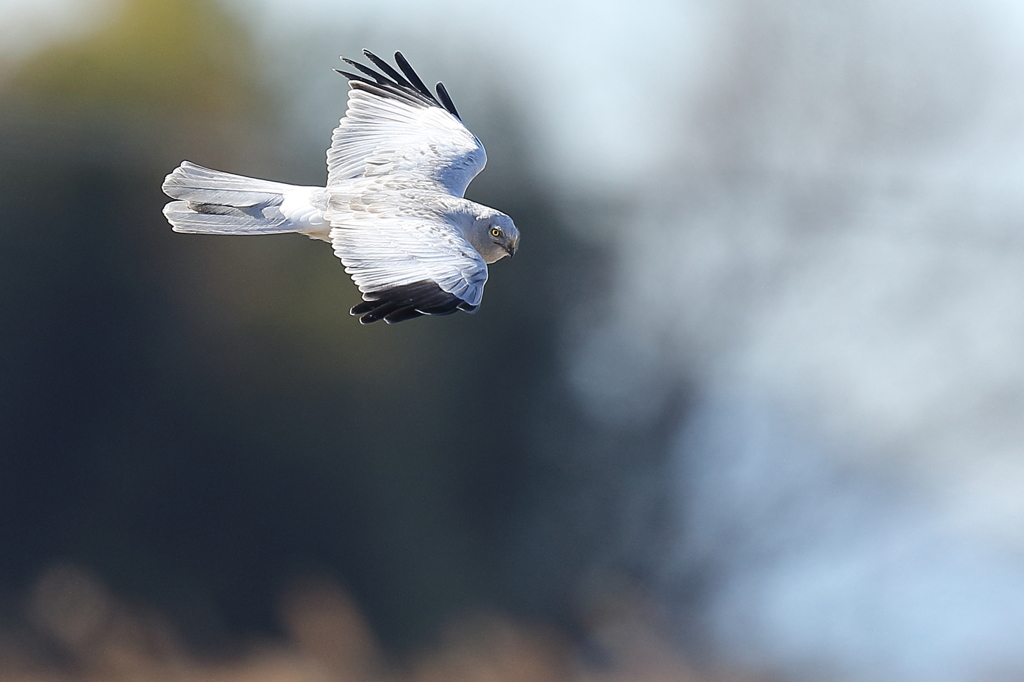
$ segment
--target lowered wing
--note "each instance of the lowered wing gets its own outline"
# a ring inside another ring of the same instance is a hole
[[[445,87],[438,82],[436,99],[399,51],[394,56],[402,74],[371,52],[364,50],[364,54],[379,70],[345,59],[360,73],[338,71],[349,79],[350,88],[347,111],[332,135],[332,144],[327,153],[328,173],[328,190],[349,179],[402,173],[438,184],[453,196],[462,197],[468,185],[486,164],[486,154],[478,139],[463,125]]]
[[[473,313],[480,303],[487,278],[487,267],[480,255],[459,232],[447,224],[426,218],[397,215],[383,215],[370,205],[369,210],[328,214],[332,224],[331,237],[335,252],[362,293],[364,301],[352,308],[352,315],[360,315],[363,324],[382,320],[392,324],[423,315],[446,315],[461,310]]]

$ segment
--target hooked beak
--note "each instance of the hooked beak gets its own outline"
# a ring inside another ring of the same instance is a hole
[[[510,244],[504,248],[508,254],[510,258],[514,256],[517,250],[517,244]]]

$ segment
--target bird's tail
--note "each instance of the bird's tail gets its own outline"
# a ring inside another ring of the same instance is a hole
[[[167,204],[163,212],[175,231],[185,233],[250,235],[305,232],[303,221],[289,215],[284,205],[287,197],[313,189],[240,176],[210,169],[186,161],[167,176],[163,184],[163,191],[175,200]]]

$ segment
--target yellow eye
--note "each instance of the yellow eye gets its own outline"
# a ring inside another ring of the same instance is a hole
[[[502,233],[500,229],[496,228],[492,228],[490,231],[491,236],[496,238],[501,236]]]

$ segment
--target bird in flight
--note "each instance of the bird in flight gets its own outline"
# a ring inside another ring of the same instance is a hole
[[[350,310],[365,324],[382,320],[392,324],[423,315],[448,315],[460,310],[473,313],[480,305],[490,263],[515,254],[521,237],[509,215],[463,198],[467,186],[486,164],[485,148],[463,123],[443,83],[436,84],[436,98],[399,51],[394,54],[399,71],[368,50],[362,52],[375,68],[343,58],[357,73],[335,70],[347,77],[350,88],[346,113],[335,130],[327,154],[327,187],[297,186],[246,177],[209,169],[186,161],[166,177],[162,190],[173,199],[162,211],[177,233],[246,235],[296,233],[329,242],[362,294],[362,301]]]

